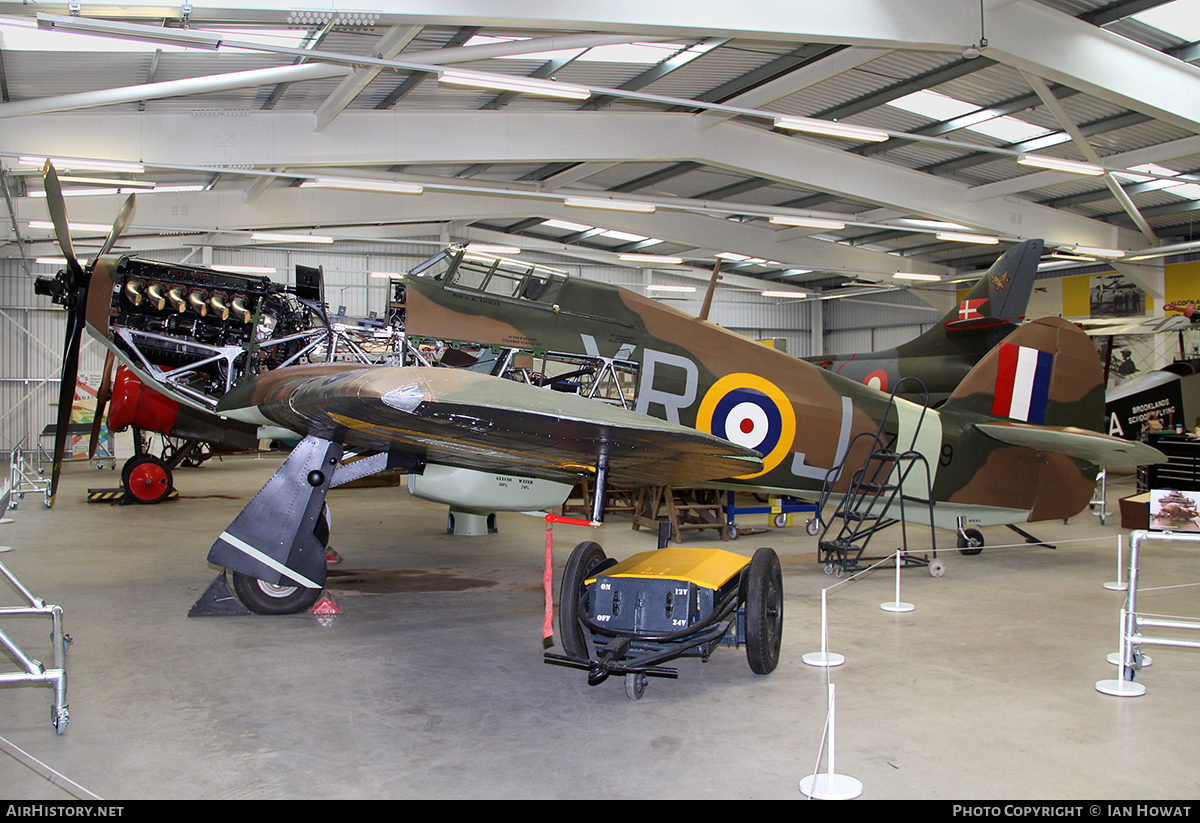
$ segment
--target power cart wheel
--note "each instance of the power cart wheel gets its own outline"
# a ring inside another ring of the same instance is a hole
[[[625,675],[625,688],[626,696],[632,700],[640,700],[644,694],[648,679],[645,674],[635,673],[629,673]]]
[[[578,544],[569,557],[564,571],[560,589],[560,631],[562,646],[565,654],[574,659],[587,660],[591,657],[588,639],[580,625],[581,601],[586,592],[584,583],[591,571],[607,559],[602,547],[593,541],[585,541]]]
[[[236,596],[249,610],[258,614],[271,615],[293,614],[309,609],[318,599],[323,590],[296,586],[278,586],[238,572],[231,572],[233,587]]]
[[[783,613],[783,600],[781,566],[776,552],[769,548],[759,548],[753,556],[748,570],[745,606],[746,640],[747,657],[750,667],[757,674],[768,674],[774,670],[778,663],[781,644]]]

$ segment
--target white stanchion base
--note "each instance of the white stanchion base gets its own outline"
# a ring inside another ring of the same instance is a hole
[[[845,661],[844,656],[836,653],[815,652],[813,653],[807,653],[802,656],[802,661],[807,665],[819,667],[834,667],[842,665]]]
[[[899,613],[902,612],[909,612],[915,610],[915,605],[910,603],[899,601],[890,602],[881,604],[880,608],[886,611]]]
[[[1108,654],[1106,658],[1108,662],[1114,665],[1121,665],[1120,652],[1114,652],[1109,654]],[[1148,655],[1142,655],[1141,668],[1146,668],[1152,665],[1152,658]]]
[[[801,779],[799,788],[802,793],[811,798],[825,800],[847,800],[859,797],[862,793],[863,787],[861,781],[845,775],[823,773],[816,775],[811,775]]]
[[[0,518],[0,524],[7,524],[15,521],[13,518]]]
[[[1146,692],[1146,688],[1144,685],[1122,679],[1110,680],[1096,681],[1095,688],[1100,692],[1114,696],[1123,697],[1143,696]]]
[[[1128,583],[1113,581],[1104,583],[1103,586],[1106,589],[1116,591],[1128,591]]]
[[[11,551],[11,547],[7,546],[0,546],[0,553]]]

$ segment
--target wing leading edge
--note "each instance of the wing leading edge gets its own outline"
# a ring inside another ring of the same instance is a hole
[[[412,453],[429,462],[475,469],[514,472],[549,479],[566,479],[595,470],[600,455],[607,456],[610,482],[658,485],[692,483],[747,474],[762,470],[759,453],[702,432],[596,401],[467,371],[420,367],[348,368],[343,365],[288,368],[270,372],[226,394],[217,409],[218,414],[340,442],[350,450]]]

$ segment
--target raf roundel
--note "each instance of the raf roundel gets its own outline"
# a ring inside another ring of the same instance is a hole
[[[790,401],[773,383],[759,376],[745,373],[735,373],[721,378],[707,391],[699,407],[697,418],[697,428],[759,452],[763,457],[763,470],[757,473],[740,476],[740,479],[757,477],[770,471],[780,464],[791,449],[795,434],[795,417]]]

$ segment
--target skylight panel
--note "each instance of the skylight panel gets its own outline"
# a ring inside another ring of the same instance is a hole
[[[921,90],[891,101],[887,104],[940,122],[963,117],[974,113],[985,114],[984,110],[973,104],[931,90]],[[1051,131],[1009,116],[990,117],[962,128],[1009,142],[1020,142],[1039,137],[1052,135]],[[1060,139],[1040,145],[1050,145],[1070,138],[1065,135]]]
[[[549,219],[543,221],[541,225],[551,228],[561,229],[571,231],[587,231],[593,228],[592,226],[558,219]]]
[[[601,236],[624,241],[631,242],[643,241],[649,239],[645,236],[616,230],[608,230],[601,232]]]
[[[670,57],[684,48],[682,43],[627,43],[598,46],[584,50],[575,60],[582,62],[614,63],[615,62],[654,65]],[[569,49],[500,56],[496,59],[537,60],[545,61],[569,58],[580,53],[581,49]],[[476,35],[466,41],[465,46],[484,45],[532,39],[529,37]]]
[[[939,93],[926,90],[921,90],[888,102],[888,105],[927,117],[936,121],[944,121],[976,111],[979,107],[966,102]]]
[[[1050,130],[1043,128],[1009,116],[1001,116],[969,127],[970,130],[1012,143],[1021,142],[1051,134]]]
[[[1194,0],[1177,0],[1130,16],[1135,20],[1189,42],[1200,40],[1200,4]]]

